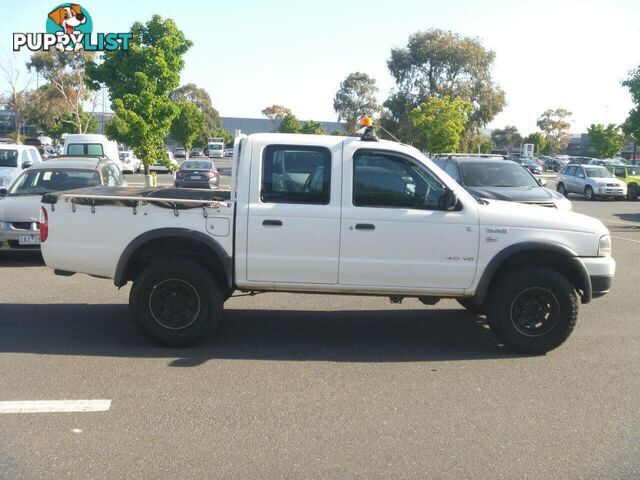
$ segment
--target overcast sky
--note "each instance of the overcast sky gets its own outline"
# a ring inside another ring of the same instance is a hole
[[[94,31],[114,32],[127,31],[135,20],[148,20],[154,12],[174,19],[194,45],[187,55],[181,83],[193,82],[206,89],[222,116],[260,117],[263,107],[276,103],[288,106],[301,119],[336,120],[331,103],[341,80],[352,71],[363,71],[376,78],[380,87],[379,98],[383,102],[394,83],[386,67],[391,48],[405,46],[410,33],[436,27],[478,38],[484,46],[495,51],[494,79],[507,93],[507,106],[489,127],[515,124],[523,134],[536,130],[536,118],[547,108],[563,107],[573,112],[573,132],[583,132],[590,123],[621,123],[631,107],[630,97],[620,83],[634,67],[640,65],[640,0],[541,0],[531,1],[509,0],[370,0],[361,2],[342,0],[305,1],[273,0],[189,0],[181,2],[173,0],[93,0],[80,3],[93,18]],[[3,23],[0,39],[0,55],[10,55],[13,32],[44,31],[47,13],[58,5],[57,1],[25,0],[13,2],[0,0],[0,13]]]

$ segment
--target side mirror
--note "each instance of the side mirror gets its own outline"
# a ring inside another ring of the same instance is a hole
[[[453,190],[447,188],[445,191],[444,200],[445,206],[445,210],[450,211],[455,209],[458,203],[458,198],[456,194]]]
[[[27,160],[22,163],[22,169],[27,169],[33,166],[33,161],[31,160]]]
[[[0,188],[0,197],[6,197],[8,193],[8,190],[5,188]]]
[[[546,179],[542,178],[541,178],[539,179],[538,180],[539,184],[544,187],[545,185],[546,187],[547,183]]]

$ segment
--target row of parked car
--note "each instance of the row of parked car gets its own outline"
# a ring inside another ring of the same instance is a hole
[[[191,158],[196,157],[209,157],[209,153],[208,148],[193,147],[191,150],[189,155]],[[184,148],[176,148],[173,152],[173,156],[176,158],[187,158],[187,150]],[[233,157],[233,148],[228,148],[224,150],[224,157]]]

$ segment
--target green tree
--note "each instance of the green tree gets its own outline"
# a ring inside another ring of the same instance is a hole
[[[109,88],[113,111],[115,115],[105,126],[108,135],[115,139],[132,147],[137,156],[143,160],[145,167],[145,173],[149,174],[149,166],[157,161],[169,165],[163,142],[168,133],[174,119],[181,111],[170,99],[168,94],[179,86],[180,73],[184,66],[184,55],[192,44],[177,27],[173,20],[154,15],[146,24],[135,22],[131,29],[132,36],[128,51],[117,50],[105,52],[102,57],[103,62],[99,64],[91,62],[87,66],[87,74],[94,87],[103,84]]]
[[[213,107],[211,99],[207,91],[199,87],[192,83],[189,83],[174,90],[169,94],[169,98],[174,102],[185,101],[195,104],[201,112],[205,115],[207,122],[207,126],[210,130],[219,128],[223,125],[218,111]]]
[[[416,127],[420,129],[425,136],[425,144],[429,153],[442,153],[457,152],[461,136],[469,119],[469,115],[473,108],[470,102],[461,98],[451,98],[444,96],[442,97],[432,97],[410,112],[409,117]]]
[[[204,133],[208,132],[208,120],[206,116],[195,103],[183,100],[175,102],[179,109],[179,114],[173,120],[169,133],[172,138],[185,148],[187,155],[187,159],[195,140]]]
[[[522,137],[515,126],[511,126],[507,125],[502,129],[496,129],[491,132],[491,137],[497,146],[503,146],[507,151],[510,155],[512,149],[515,145],[519,145],[522,141]]]
[[[548,152],[553,155],[557,154],[561,150],[567,147],[570,137],[569,130],[571,126],[569,119],[573,113],[565,109],[560,108],[558,109],[548,109],[541,115],[537,122],[537,126],[541,129],[545,136]]]
[[[7,87],[0,97],[0,102],[4,108],[12,112],[15,132],[15,138],[17,143],[21,143],[21,132],[26,120],[28,105],[27,101],[29,92],[30,79],[24,75],[25,72],[20,67],[15,56],[12,57],[0,58],[0,78]]]
[[[597,158],[612,158],[620,151],[624,144],[625,134],[618,125],[610,124],[606,126],[602,124],[593,124],[588,128],[588,132],[591,146],[595,149]]]
[[[460,140],[459,152],[472,153],[491,154],[496,147],[490,136],[484,135],[477,131],[468,131],[463,133]]]
[[[380,106],[377,101],[376,94],[378,90],[375,79],[364,73],[358,72],[349,74],[341,83],[340,87],[335,96],[333,105],[334,109],[338,115],[338,120],[346,122],[346,131],[350,134],[355,133],[358,128],[358,120],[365,116],[372,117],[377,116],[380,111]]]
[[[320,122],[318,122],[311,120],[307,120],[304,124],[300,130],[300,133],[307,134],[323,135],[327,135],[327,131]]]
[[[83,115],[84,109],[82,105],[89,101],[95,106],[97,99],[97,92],[92,92],[86,82],[86,67],[94,58],[94,54],[90,52],[75,52],[71,54],[52,49],[34,53],[27,64],[28,70],[33,70],[48,82],[51,90],[49,98],[56,103],[59,109],[59,113],[73,119],[76,128],[74,133],[87,133],[90,125],[89,116]]]
[[[293,114],[289,113],[282,120],[277,130],[281,133],[296,133],[300,132],[300,124],[297,118]]]
[[[622,85],[628,88],[631,94],[635,107],[630,112],[622,127],[625,134],[629,135],[633,140],[636,146],[640,141],[640,66],[630,73],[630,75],[626,80],[622,82]],[[637,147],[634,147],[634,155],[635,155]]]
[[[551,153],[545,137],[541,132],[535,132],[530,134],[525,138],[523,140],[522,144],[533,144],[535,154],[540,155],[547,155]]]
[[[283,120],[287,116],[292,114],[291,110],[281,105],[277,105],[273,105],[264,109],[260,112],[267,117],[272,123],[273,127],[273,132],[276,132],[278,126],[278,122]]]
[[[505,93],[494,82],[490,73],[495,57],[495,53],[484,48],[477,39],[463,37],[454,33],[437,29],[411,34],[406,47],[393,49],[387,65],[396,82],[396,87],[384,104],[386,110],[382,119],[382,125],[403,141],[423,147],[424,137],[408,118],[409,112],[430,98],[446,96],[463,98],[473,104],[473,110],[469,113],[468,130],[474,130],[487,124],[502,110],[505,104]]]

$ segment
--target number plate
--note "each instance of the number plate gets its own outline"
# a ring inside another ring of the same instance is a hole
[[[202,178],[202,176],[191,176],[191,179],[194,180],[201,180]]]
[[[21,235],[18,237],[18,241],[19,245],[40,245],[41,241],[39,235]]]

